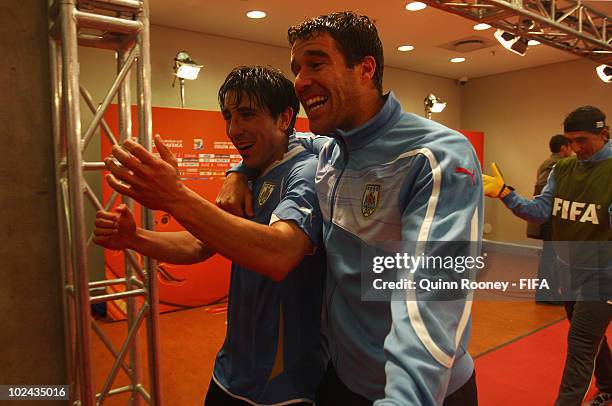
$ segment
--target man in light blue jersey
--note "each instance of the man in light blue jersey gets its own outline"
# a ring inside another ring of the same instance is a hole
[[[113,155],[123,166],[117,165],[107,158],[106,164],[111,173],[106,179],[111,187],[150,208],[168,212],[188,231],[165,233],[136,228],[131,213],[123,206],[112,212],[98,212],[94,240],[102,246],[113,249],[129,248],[169,263],[186,264],[205,260],[216,252],[232,260],[226,339],[217,357],[205,404],[209,406],[312,404],[328,358],[324,353],[320,328],[320,318],[325,265],[322,250],[315,250],[321,244],[321,215],[314,188],[317,159],[294,140],[293,130],[299,106],[292,84],[280,71],[265,67],[240,67],[233,70],[219,90],[219,103],[226,122],[228,136],[243,157],[244,163],[258,173],[251,185],[255,207],[252,221],[231,215],[189,190],[179,179],[174,158],[158,136],[154,140],[161,158],[156,157],[137,144],[129,141],[113,149]]]
[[[581,405],[589,389],[591,378],[594,373],[599,392],[587,405],[592,406],[603,406],[612,404],[612,355],[605,335],[612,316],[612,150],[605,113],[593,106],[582,106],[571,112],[564,121],[565,136],[576,156],[562,159],[555,164],[541,193],[530,200],[522,197],[506,185],[497,167],[493,164],[494,176],[484,175],[486,196],[500,199],[517,216],[526,220],[541,223],[550,221],[552,225],[552,241],[555,248],[555,268],[570,325],[568,336],[568,348],[564,371],[555,406],[568,406]]]
[[[365,300],[362,282],[372,275],[372,263],[364,259],[378,243],[395,243],[413,258],[446,253],[453,257],[476,255],[481,237],[483,200],[480,165],[472,147],[464,136],[437,123],[403,111],[394,93],[382,93],[383,50],[376,28],[368,18],[351,12],[340,12],[314,18],[289,29],[292,71],[295,75],[294,87],[310,121],[313,133],[331,136],[304,139],[304,143],[320,151],[316,182],[316,189],[323,216],[323,237],[327,255],[328,268],[325,295],[324,328],[331,360],[317,396],[317,405],[421,405],[472,406],[477,404],[473,361],[466,349],[471,325],[471,303],[469,292],[451,300],[442,294],[418,295],[409,289],[396,291],[392,300]],[[226,188],[218,199],[224,207],[242,215],[241,199],[226,199],[244,179],[243,175],[229,173]],[[418,266],[413,277],[421,277],[426,271]],[[466,242],[452,247],[451,241]]]

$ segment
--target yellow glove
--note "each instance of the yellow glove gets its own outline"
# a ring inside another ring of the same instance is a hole
[[[493,176],[483,174],[483,183],[484,193],[487,197],[496,198],[502,198],[509,194],[514,189],[508,186],[504,182],[503,177],[496,164],[492,163],[491,165],[493,174]]]

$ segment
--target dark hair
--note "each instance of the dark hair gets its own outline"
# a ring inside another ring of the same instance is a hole
[[[384,65],[383,48],[374,23],[365,15],[360,15],[350,11],[343,11],[320,16],[305,21],[288,29],[288,41],[292,47],[297,40],[305,40],[321,33],[329,33],[337,43],[340,51],[345,58],[348,67],[352,67],[361,62],[367,56],[371,56],[377,61],[373,79],[376,88],[382,95],[382,85]]]
[[[587,105],[578,108],[571,112],[564,120],[564,132],[582,131],[586,131],[594,134],[598,134],[606,127],[605,122],[606,116],[601,110],[593,106]]]
[[[569,145],[569,141],[566,139],[564,135],[559,134],[552,136],[549,142],[549,147],[551,152],[554,153],[558,153],[560,150],[562,146],[566,146]]]
[[[277,119],[281,113],[289,107],[293,108],[293,116],[286,132],[288,135],[292,133],[300,107],[299,101],[296,95],[292,82],[278,69],[268,66],[240,66],[233,69],[229,74],[220,88],[218,94],[218,99],[221,110],[225,110],[226,106],[226,98],[229,92],[233,92],[236,98],[234,102],[239,105],[242,97],[247,96],[252,106],[259,108],[267,109],[273,118]]]

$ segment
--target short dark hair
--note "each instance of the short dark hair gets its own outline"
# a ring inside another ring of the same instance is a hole
[[[374,23],[365,15],[360,15],[350,11],[343,11],[319,16],[305,21],[288,29],[288,41],[292,47],[297,40],[305,40],[321,33],[329,33],[338,44],[339,48],[345,59],[348,67],[352,67],[361,62],[367,56],[371,56],[377,61],[373,79],[376,88],[382,95],[382,87],[384,64],[383,47]]]
[[[290,106],[293,110],[293,116],[286,132],[289,136],[293,132],[296,119],[300,108],[300,104],[294,89],[293,84],[280,70],[270,66],[240,66],[233,69],[228,75],[218,92],[218,99],[221,110],[225,110],[227,94],[231,92],[235,94],[235,103],[240,104],[242,96],[247,96],[252,106],[268,110],[273,118],[275,119]]]
[[[599,134],[606,126],[605,122],[606,116],[601,110],[593,106],[587,105],[578,108],[568,114],[564,121],[564,132],[585,131],[595,134]]]
[[[551,138],[549,142],[549,147],[551,152],[554,153],[558,153],[560,150],[562,146],[566,146],[569,145],[569,141],[565,138],[565,136],[561,134],[557,134],[552,137]]]

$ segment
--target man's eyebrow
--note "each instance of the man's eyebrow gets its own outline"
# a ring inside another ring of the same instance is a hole
[[[258,109],[251,107],[243,106],[241,106],[237,108],[236,107],[236,111],[241,112],[256,112]]]
[[[315,50],[308,50],[304,52],[304,56],[307,57],[318,57],[325,58],[329,59],[329,55],[326,51],[319,50],[313,49]],[[292,56],[291,63],[291,69],[293,73],[296,73],[296,71],[299,66],[299,65]]]
[[[222,109],[221,112],[224,115],[231,115],[232,111],[241,112],[239,113],[248,112],[256,112],[260,109],[254,107],[246,106],[239,106],[232,109],[227,107]]]
[[[317,49],[313,50],[309,50],[305,51],[304,55],[307,56],[315,56],[327,58],[330,55],[326,52],[321,50],[315,50]]]

